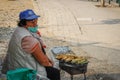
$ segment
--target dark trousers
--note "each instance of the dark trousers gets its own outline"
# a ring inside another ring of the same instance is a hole
[[[46,67],[47,77],[51,80],[60,80],[60,70],[57,69],[52,67]]]

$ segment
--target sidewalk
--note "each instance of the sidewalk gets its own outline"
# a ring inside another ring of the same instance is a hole
[[[90,57],[91,57],[88,69],[89,69],[87,74],[88,74],[90,78],[90,75],[95,75],[99,74],[100,77],[102,74],[105,74],[105,76],[108,76],[113,78],[113,80],[119,80],[120,78],[120,58],[119,60],[120,54],[120,42],[119,44],[120,38],[120,14],[120,8],[99,8],[94,6],[98,4],[99,3],[95,2],[79,0],[37,0],[34,5],[36,8],[36,12],[41,15],[41,17],[39,21],[40,27],[41,32],[44,37],[48,37],[46,39],[46,43],[49,45],[52,44],[51,48],[55,46],[62,45],[67,45],[68,47],[68,44],[64,44],[64,41],[66,41],[76,54],[77,55],[86,55]],[[47,41],[48,41],[47,39],[52,39],[47,43]],[[63,41],[63,43],[61,42],[58,41]]]

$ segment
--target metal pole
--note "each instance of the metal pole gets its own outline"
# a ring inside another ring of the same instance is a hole
[[[86,76],[84,72],[84,80],[86,80]]]
[[[71,80],[73,80],[73,75],[71,75]]]

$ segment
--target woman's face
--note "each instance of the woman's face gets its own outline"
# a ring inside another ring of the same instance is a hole
[[[33,27],[37,26],[37,23],[38,19],[35,19],[31,20],[27,20],[26,23],[26,27]]]

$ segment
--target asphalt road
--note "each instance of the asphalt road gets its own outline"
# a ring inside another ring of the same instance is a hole
[[[111,63],[116,65],[116,64],[120,66],[120,58],[119,60],[120,54],[120,42],[119,44],[120,38],[120,14],[120,8],[116,7],[106,7],[105,8],[99,7],[94,6],[100,4],[100,2],[83,0],[53,0],[49,1],[47,0],[43,1],[39,0],[39,9],[41,16],[43,16],[41,20],[42,26],[46,27],[41,29],[41,30],[44,36],[50,37],[54,37],[54,38],[67,41],[75,44],[78,45],[84,50],[91,56],[101,60],[105,60],[109,63],[111,64]],[[115,3],[111,3],[114,4],[113,6],[115,5]]]

